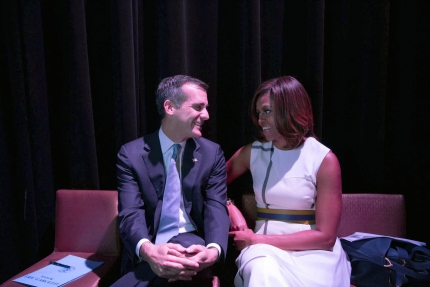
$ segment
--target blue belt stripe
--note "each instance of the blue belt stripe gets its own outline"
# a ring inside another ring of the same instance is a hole
[[[307,215],[302,215],[282,214],[277,214],[269,213],[257,212],[257,217],[260,218],[276,220],[280,220],[297,221],[314,221],[315,219],[315,214]]]

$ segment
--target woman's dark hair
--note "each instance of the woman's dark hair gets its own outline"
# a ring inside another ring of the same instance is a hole
[[[286,148],[294,148],[301,144],[304,137],[316,137],[313,130],[314,126],[312,108],[310,99],[305,89],[301,83],[293,77],[289,76],[284,76],[272,79],[262,83],[256,91],[253,97],[251,107],[251,115],[253,123],[258,127],[258,131],[257,140],[264,142],[266,140],[258,123],[257,107],[256,106],[258,99],[265,94],[269,94],[272,107],[274,114],[275,125],[278,132],[283,136],[287,143]]]

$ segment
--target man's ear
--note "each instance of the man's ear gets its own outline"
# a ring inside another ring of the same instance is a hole
[[[171,115],[173,114],[173,110],[175,109],[174,103],[169,100],[166,100],[164,103],[164,109],[166,114]]]

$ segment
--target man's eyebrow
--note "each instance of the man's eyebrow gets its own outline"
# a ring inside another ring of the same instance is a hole
[[[192,105],[204,106],[208,107],[209,105],[210,104],[200,103],[193,103]]]

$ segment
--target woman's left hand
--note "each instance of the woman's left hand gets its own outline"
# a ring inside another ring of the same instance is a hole
[[[241,250],[253,244],[255,244],[254,240],[256,236],[256,234],[250,229],[246,229],[242,231],[233,231],[229,232],[229,237],[233,237],[234,243],[236,250]]]

